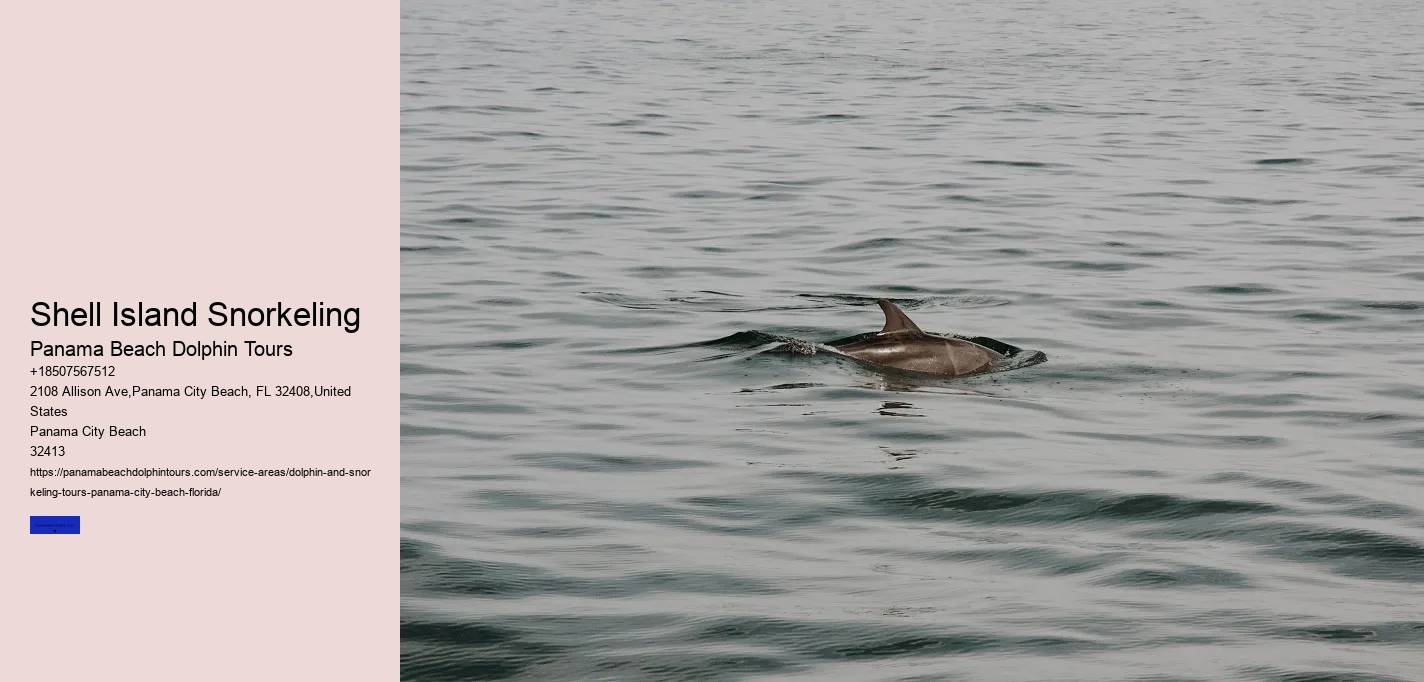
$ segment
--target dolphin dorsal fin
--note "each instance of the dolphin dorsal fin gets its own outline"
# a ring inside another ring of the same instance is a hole
[[[885,334],[899,332],[921,332],[917,325],[897,306],[886,298],[880,298],[876,301],[884,312],[886,319],[884,327],[880,333]]]

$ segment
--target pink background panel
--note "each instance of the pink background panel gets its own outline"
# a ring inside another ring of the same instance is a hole
[[[392,2],[84,2],[8,4],[0,13],[0,63],[7,103],[0,111],[3,253],[3,446],[0,521],[7,556],[5,676],[12,679],[396,679],[398,675],[399,372],[398,3]],[[216,358],[105,359],[120,372],[115,379],[46,379],[50,385],[127,386],[330,384],[354,387],[352,399],[56,399],[37,402],[29,397],[30,340],[71,343],[211,341],[285,343],[296,349],[291,358]],[[29,476],[29,466],[371,468],[368,479],[40,479]],[[206,325],[206,305],[218,300],[241,306],[302,305],[315,300],[362,310],[359,334],[332,328],[216,328]],[[65,439],[71,451],[62,461],[28,457],[31,426],[144,425],[150,436],[129,441]],[[221,498],[42,499],[29,497],[29,488],[223,487]],[[110,304],[177,306],[198,302],[201,322],[196,328],[114,328]],[[41,328],[30,324],[30,305],[41,300],[70,305],[103,300],[105,327]],[[29,537],[29,514],[81,515],[80,536]],[[66,407],[72,416],[50,421],[28,417],[30,404]]]

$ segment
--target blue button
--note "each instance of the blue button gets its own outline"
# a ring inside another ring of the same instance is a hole
[[[80,516],[30,516],[30,534],[80,534]]]

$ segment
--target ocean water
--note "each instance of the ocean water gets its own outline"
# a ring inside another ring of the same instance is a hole
[[[402,9],[402,677],[412,680],[1240,680],[1346,682],[1424,679],[1424,8],[1418,2],[1084,0],[688,1],[406,1]],[[880,329],[876,297],[893,298],[927,331],[991,338],[1046,354],[1045,363],[954,381],[918,378],[849,363],[815,344]]]

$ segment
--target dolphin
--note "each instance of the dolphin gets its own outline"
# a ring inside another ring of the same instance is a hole
[[[985,346],[967,340],[932,335],[924,332],[897,306],[886,298],[880,298],[876,301],[885,314],[885,325],[881,331],[870,338],[834,347],[840,352],[865,362],[897,369],[949,377],[961,376],[986,371],[1006,356]]]

